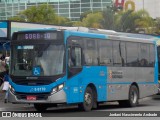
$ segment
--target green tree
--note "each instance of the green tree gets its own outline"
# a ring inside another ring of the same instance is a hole
[[[52,6],[45,4],[41,4],[43,5],[33,6],[19,13],[17,17],[9,18],[9,20],[23,21],[32,22],[47,24],[63,25],[67,24],[71,24],[70,20],[66,18],[56,15],[54,8]]]
[[[90,10],[88,11],[87,11],[81,14],[80,17],[80,21],[84,20],[82,19],[85,18],[86,18],[88,14],[92,13],[92,11]]]
[[[54,10],[53,7],[49,6],[51,5],[44,4],[43,5],[35,6],[29,8],[21,13],[19,13],[25,16],[26,16],[27,21],[30,22],[35,22],[47,24],[52,24],[56,22],[57,22],[56,19],[57,15],[56,15]]]
[[[157,20],[156,18],[155,25],[155,29],[156,27],[155,34],[160,35],[160,18],[158,18]]]
[[[135,20],[135,22],[136,28],[140,29],[144,29],[146,33],[152,34],[154,31],[155,22],[154,22],[153,18],[150,17],[148,12],[141,10],[136,12],[137,16],[139,16],[139,18]]]
[[[134,16],[131,15],[133,11],[131,10],[129,10],[125,12],[120,12],[117,14],[115,16],[116,20],[115,18],[115,27],[116,25],[115,30],[117,31],[121,31],[126,32],[128,30],[133,31],[131,30],[135,29],[135,26],[134,21],[136,18],[136,16],[132,15]]]
[[[100,25],[100,21],[102,21],[103,17],[102,18],[102,13],[100,12],[95,12],[97,13],[92,13],[88,14],[85,18],[82,19],[82,22],[80,21],[75,22],[73,25],[74,26],[81,26],[85,27],[98,28],[102,28],[101,23]]]
[[[73,23],[70,21],[70,19],[60,16],[56,16],[58,17],[56,18],[57,24],[55,25],[66,26],[72,26]]]
[[[116,31],[129,32],[138,32],[138,31],[143,29],[143,31],[144,29],[146,33],[150,33],[154,30],[152,30],[154,27],[154,23],[153,19],[149,16],[148,12],[147,12],[143,10],[137,11],[135,12],[131,10],[129,10],[127,11],[118,13],[117,15],[116,13],[115,19],[116,17],[115,24],[116,27],[115,28]]]
[[[102,14],[103,18],[101,22],[100,21],[101,27],[102,25],[104,29],[113,30],[114,30],[114,26],[115,22],[114,24],[115,17],[114,19],[115,15],[114,17],[115,13],[114,8],[111,6],[107,7],[103,12],[102,10]]]
[[[22,16],[18,15],[20,16],[16,16],[8,18],[8,20],[19,21],[24,22],[28,20],[26,19]]]

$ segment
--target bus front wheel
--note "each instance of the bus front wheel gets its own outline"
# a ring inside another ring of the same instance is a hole
[[[49,107],[45,104],[36,103],[35,102],[34,107],[37,111],[43,112],[47,110],[46,109]]]
[[[92,109],[93,105],[93,92],[91,88],[89,87],[87,87],[84,94],[84,99],[83,103],[78,104],[78,106],[81,110],[86,111],[90,111]]]

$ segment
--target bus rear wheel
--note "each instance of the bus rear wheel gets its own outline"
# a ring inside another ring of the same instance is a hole
[[[129,92],[129,96],[128,105],[130,107],[134,107],[138,105],[139,96],[139,92],[137,87],[134,85],[133,84],[130,88]]]
[[[119,105],[125,107],[134,107],[138,105],[139,96],[139,92],[137,87],[134,85],[133,84],[130,88],[129,93],[129,99],[128,100],[120,101],[119,100]]]
[[[34,107],[37,111],[43,112],[47,110],[46,109],[49,107],[45,104],[36,103],[35,102]]]
[[[93,92],[91,88],[89,87],[87,87],[84,94],[84,99],[83,103],[78,104],[78,106],[81,110],[86,111],[90,111],[92,109],[93,105]]]

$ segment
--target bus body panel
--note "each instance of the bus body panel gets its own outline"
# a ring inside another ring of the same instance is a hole
[[[66,77],[62,77],[64,78],[59,78],[58,81],[58,83],[57,82],[53,82],[53,83],[48,85],[34,86],[36,85],[32,86],[24,85],[19,85],[12,82],[11,80],[9,81],[11,86],[15,89],[16,92],[29,93],[42,93],[51,92],[53,88],[57,86],[58,84],[62,83],[64,83],[66,81]]]
[[[25,97],[25,98],[23,97],[23,100],[22,98],[20,99],[17,98],[17,95],[14,94],[10,91],[12,90],[9,90],[9,94],[8,98],[9,102],[16,103],[66,103],[67,101],[67,96],[65,91],[64,90],[60,90],[60,91],[52,95],[50,95],[46,94],[47,98],[48,99],[43,100],[45,99],[41,100],[27,100],[27,98]],[[38,94],[40,95],[36,94],[33,93],[29,95],[33,96],[42,97],[44,96],[42,95],[46,95],[44,93]],[[21,95],[22,96],[26,96],[27,95],[28,94],[23,93],[22,92],[19,96]]]
[[[155,80],[156,82],[156,78],[154,78],[154,68],[150,67],[108,67],[108,74],[111,74],[112,77],[110,78],[108,78],[108,82],[111,83],[123,83],[121,84],[126,83],[124,84],[128,83],[129,83],[129,84],[133,82],[140,83],[154,83]]]
[[[157,85],[155,85],[155,84],[157,80],[156,76],[154,74],[155,69],[154,68],[142,67],[144,68],[136,67],[108,67],[108,81],[107,85],[108,90],[107,97],[109,101],[116,100],[124,100],[128,99],[129,89],[131,84],[134,83],[135,83],[138,85],[139,93],[139,98],[142,98],[146,96],[152,95],[157,93]],[[128,92],[126,92],[127,90]]]
[[[34,86],[18,85],[12,82],[11,80],[9,81],[11,86],[14,88],[15,92],[16,93],[11,92],[11,88],[9,91],[9,97],[8,95],[9,102],[16,103],[65,103],[67,102],[68,94],[69,96],[67,89],[66,91],[65,87],[61,90],[53,94],[51,94],[51,93],[53,89],[54,88],[63,83],[65,83],[66,79],[66,77],[62,77],[64,78],[60,78],[56,81],[58,82],[53,82],[53,83],[48,85]],[[34,100],[27,100],[27,95],[30,96],[30,95],[37,96],[37,98],[43,99],[41,100],[38,99]]]
[[[66,84],[69,88],[70,93],[69,91],[70,96],[67,102],[70,103],[72,103],[83,102],[84,98],[84,93],[86,89],[86,88],[89,84],[93,84],[96,88],[97,94],[98,96],[97,100],[100,101],[105,101],[107,100],[106,93],[107,87],[106,89],[107,77],[107,70],[106,66],[84,66],[82,71],[78,74],[67,80]]]

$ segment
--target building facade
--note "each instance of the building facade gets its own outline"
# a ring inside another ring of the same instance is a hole
[[[19,12],[24,10],[32,6],[36,6],[42,4],[48,4],[54,7],[55,10],[58,15],[61,16],[71,19],[72,21],[76,21],[80,19],[80,15],[85,12],[90,10],[93,11],[101,11],[105,9],[106,7],[111,5],[112,4],[112,0],[0,0],[0,20],[6,20],[10,17],[17,16],[17,15]]]

